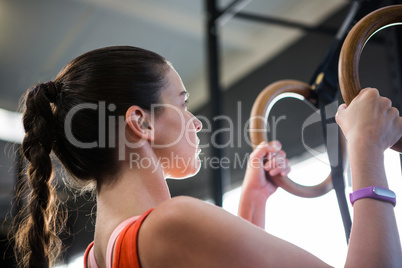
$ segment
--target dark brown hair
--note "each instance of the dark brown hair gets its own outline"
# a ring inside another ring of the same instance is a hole
[[[16,228],[15,239],[15,252],[22,267],[50,267],[60,253],[61,242],[58,236],[60,222],[57,217],[57,197],[53,181],[53,169],[50,154],[54,153],[71,176],[85,185],[94,184],[98,187],[118,172],[119,165],[116,146],[94,146],[86,149],[71,143],[66,133],[72,133],[75,139],[82,142],[98,141],[101,124],[110,125],[106,122],[100,122],[98,109],[82,109],[76,112],[71,120],[71,125],[65,126],[66,118],[71,110],[80,105],[92,104],[101,109],[98,104],[102,103],[104,109],[116,116],[124,116],[130,106],[137,105],[146,110],[150,110],[152,105],[160,102],[160,92],[165,83],[165,75],[170,65],[164,58],[153,52],[138,48],[125,46],[118,46],[94,50],[77,57],[62,70],[52,82],[36,85],[29,89],[24,97],[25,106],[23,116],[23,124],[26,132],[22,145],[22,153],[29,162],[27,174],[29,188],[27,212]],[[104,139],[108,142],[110,138],[106,130]],[[115,125],[116,132],[118,127],[116,120]],[[112,107],[109,111],[106,107]],[[107,115],[104,119],[109,120]]]

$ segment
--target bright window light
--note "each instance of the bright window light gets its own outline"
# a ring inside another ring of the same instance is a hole
[[[79,255],[75,258],[68,264],[61,265],[55,266],[53,267],[56,268],[82,268],[84,263],[84,253],[81,255]]]
[[[5,141],[21,143],[23,139],[24,135],[24,132],[22,124],[22,114],[5,110],[0,108],[0,140],[4,140]]]

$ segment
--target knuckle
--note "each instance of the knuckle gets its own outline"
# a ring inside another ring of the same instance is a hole
[[[390,112],[393,116],[395,116],[399,117],[400,112],[399,111],[397,108],[393,107],[391,107]]]
[[[381,101],[383,106],[385,107],[383,108],[388,108],[392,106],[392,102],[389,98],[383,97],[381,97]]]

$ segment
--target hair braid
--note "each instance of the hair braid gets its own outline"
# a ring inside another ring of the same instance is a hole
[[[24,155],[29,162],[28,173],[29,189],[30,189],[28,206],[27,207],[29,213],[26,219],[23,220],[18,229],[15,248],[18,255],[21,256],[20,264],[25,267],[48,267],[52,264],[54,257],[59,254],[61,246],[61,242],[56,232],[56,224],[58,205],[55,187],[52,183],[53,173],[52,162],[50,156],[54,141],[54,126],[53,124],[54,118],[51,105],[47,93],[48,84],[40,84],[28,91],[26,98],[26,109],[22,119],[26,134],[22,144],[22,151]]]

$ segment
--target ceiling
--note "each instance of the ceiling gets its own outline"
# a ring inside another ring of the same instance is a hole
[[[12,111],[17,111],[19,98],[28,87],[40,81],[44,82],[53,78],[62,67],[73,58],[89,50],[105,46],[125,44],[142,47],[158,52],[171,61],[180,74],[190,94],[190,109],[196,109],[209,100],[206,85],[206,69],[205,6],[203,0],[57,0],[0,0],[0,108]],[[300,30],[259,23],[234,18],[220,28],[221,46],[221,83],[225,88],[291,44],[304,34]],[[312,26],[317,25],[349,2],[345,0],[254,0],[248,2],[243,11],[279,18]],[[219,1],[220,7],[226,7],[231,1]]]

